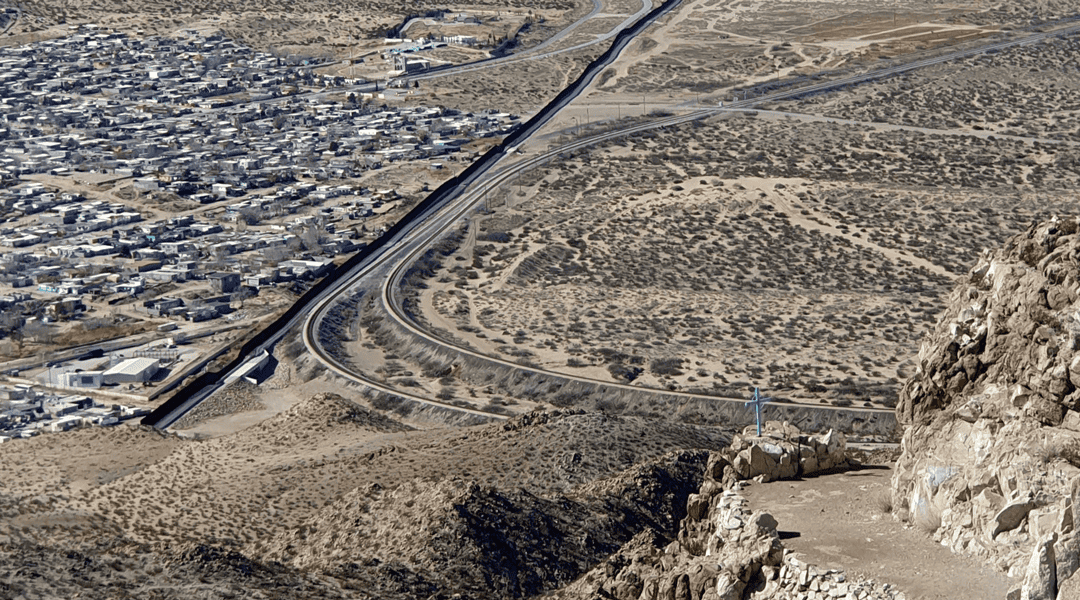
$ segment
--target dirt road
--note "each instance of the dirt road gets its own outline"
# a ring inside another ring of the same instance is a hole
[[[927,533],[915,528],[908,528],[879,509],[877,497],[888,488],[893,469],[885,466],[869,466],[860,470],[799,480],[750,485],[744,491],[754,510],[762,509],[771,513],[778,521],[784,546],[804,555],[805,560],[820,567],[843,569],[851,576],[859,576],[894,584],[906,593],[909,600],[960,600],[1005,598],[1009,589],[1020,583],[970,558],[954,554],[931,539]]]

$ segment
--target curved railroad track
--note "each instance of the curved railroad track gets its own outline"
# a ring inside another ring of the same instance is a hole
[[[521,173],[542,166],[560,154],[582,149],[620,137],[709,117],[725,112],[750,109],[763,103],[819,93],[889,77],[909,71],[988,52],[1035,43],[1080,30],[1080,25],[1075,24],[1051,31],[1038,31],[1021,36],[935,56],[917,59],[838,79],[814,82],[803,86],[772,92],[730,103],[724,107],[699,108],[686,113],[659,118],[575,140],[567,144],[495,170],[485,179],[472,186],[410,233],[406,242],[386,255],[378,264],[356,276],[322,301],[309,315],[304,328],[304,340],[311,352],[339,375],[385,393],[408,398],[415,401],[501,420],[505,415],[461,407],[391,388],[342,363],[322,348],[317,332],[322,318],[343,297],[355,293],[358,284],[388,262],[393,264],[391,271],[383,277],[379,289],[379,301],[390,318],[424,343],[431,344],[499,366],[559,381],[574,381],[613,390],[645,392],[717,402],[744,403],[746,399],[659,390],[600,380],[527,366],[477,352],[467,347],[459,340],[449,339],[427,330],[406,314],[399,296],[402,275],[428,247],[474,209],[489,192],[511,181]],[[889,409],[848,408],[818,405],[783,404],[787,406],[811,408],[816,410],[854,412],[868,415],[892,413]]]
[[[256,335],[224,372],[205,373],[142,421],[146,424],[164,429],[221,388],[226,375],[242,368],[245,361],[270,349],[295,325],[303,323],[303,338],[310,351],[332,370],[346,378],[378,391],[482,418],[503,419],[504,415],[456,406],[393,388],[356,371],[351,365],[340,363],[321,346],[316,329],[328,311],[348,293],[365,284],[373,290],[375,282],[381,282],[380,301],[393,306],[386,291],[390,275],[419,247],[433,241],[470,210],[480,197],[474,190],[493,188],[525,169],[540,165],[560,153],[583,148],[613,138],[702,118],[729,110],[750,109],[763,103],[827,91],[985,52],[1036,43],[1048,38],[1080,31],[1080,25],[1071,24],[1051,31],[1039,31],[1022,35],[1012,32],[1009,39],[974,46],[936,56],[911,57],[907,62],[897,62],[876,70],[766,93],[731,103],[726,107],[696,108],[685,114],[661,118],[576,140],[561,147],[513,165],[501,166],[508,153],[505,141],[494,154],[485,155],[451,185],[438,190],[409,216],[409,222],[393,228],[391,234],[347,262],[348,267],[315,288],[270,327]],[[579,94],[599,71],[591,69],[603,61],[597,60],[586,73],[521,129],[510,136],[518,146]],[[670,0],[619,37],[604,56],[609,64],[635,35],[659,16],[677,5],[677,0]],[[454,352],[471,352],[432,335],[400,315],[398,309],[386,311],[401,326],[411,330],[419,339]],[[597,385],[594,381],[533,368],[534,374]],[[1077,22],[1079,15],[1047,24],[1035,25],[1020,31],[1036,30],[1040,27]],[[627,386],[637,393],[665,394],[669,392]],[[525,370],[523,365],[506,362],[506,368]],[[477,354],[482,360],[499,360]],[[867,413],[866,409],[844,409]],[[603,382],[604,386],[619,385]]]
[[[428,244],[420,244],[410,250],[398,263],[380,285],[380,301],[388,315],[417,338],[494,365],[561,382],[574,381],[588,384],[600,389],[655,393],[678,398],[735,403],[741,406],[746,402],[746,398],[730,397],[656,389],[597,379],[529,366],[478,352],[466,346],[460,341],[426,329],[406,313],[401,295],[401,282],[407,270],[428,248]],[[454,208],[453,216],[444,221],[445,226],[433,232],[428,241],[434,242],[482,202],[488,193],[512,181],[521,173],[541,166],[562,154],[587,148],[600,143],[646,131],[680,124],[713,116],[721,112],[714,109],[703,109],[680,115],[674,115],[581,139],[514,164],[493,174],[484,184],[466,193]],[[803,407],[818,410],[892,415],[892,409],[862,408],[858,409],[805,403],[784,403],[777,406]]]
[[[417,335],[480,358],[494,360],[505,366],[521,369],[525,368],[518,364],[488,357],[426,332],[405,315],[392,298],[401,274],[418,255],[426,251],[428,242],[435,240],[475,208],[488,193],[509,181],[522,171],[540,166],[562,153],[588,147],[602,141],[660,127],[667,126],[710,115],[714,111],[696,111],[690,115],[678,115],[575,141],[559,148],[497,170],[489,178],[462,194],[458,200],[434,214],[400,241],[397,247],[406,251],[391,252],[382,260],[356,273],[351,280],[313,307],[303,327],[304,343],[311,353],[338,375],[382,393],[397,396],[421,403],[496,419],[506,419],[506,415],[474,409],[469,409],[394,388],[357,370],[328,351],[322,346],[319,334],[323,320],[336,304],[361,292],[360,288],[368,287],[366,279],[385,269],[387,261],[392,261],[392,270],[383,276],[379,291],[380,300],[387,309],[388,314]],[[553,372],[533,370],[537,372],[557,374]]]

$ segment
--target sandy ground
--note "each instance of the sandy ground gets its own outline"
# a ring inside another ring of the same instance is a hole
[[[190,441],[137,428],[92,428],[4,444],[0,449],[0,499],[9,517],[0,528],[0,543],[15,543],[50,535],[57,544],[81,544],[113,526],[138,541],[215,543],[257,556],[263,546],[342,494],[374,483],[391,488],[415,478],[436,481],[460,476],[487,485],[520,487],[540,494],[566,490],[676,448],[718,448],[729,436],[721,430],[635,418],[613,420],[599,415],[576,416],[565,422],[516,432],[497,424],[465,429],[448,428],[418,431],[396,421],[358,409],[347,401],[321,394],[241,432],[205,441]],[[572,465],[563,465],[566,453],[578,454]],[[42,503],[28,501],[40,495]]]
[[[935,319],[943,293],[978,255],[1040,214],[1072,210],[1074,199],[1066,192],[1045,193],[1041,203],[1021,188],[1006,188],[1029,144],[1011,140],[964,139],[943,171],[909,159],[922,141],[939,137],[915,132],[876,131],[856,125],[739,116],[616,143],[555,162],[547,169],[508,187],[486,203],[493,213],[475,216],[465,240],[419,297],[434,326],[452,330],[469,345],[504,356],[518,356],[546,367],[604,377],[603,369],[629,361],[645,367],[635,384],[688,389],[726,390],[763,383],[781,394],[884,403],[893,394],[923,331]],[[666,359],[678,360],[678,374],[648,365]],[[993,165],[979,165],[989,153],[1000,151]],[[1051,176],[1076,179],[1068,166]],[[676,160],[671,148],[682,148],[684,160]],[[967,243],[954,243],[959,231]]]
[[[490,195],[459,247],[417,297],[431,325],[486,353],[585,376],[663,388],[735,395],[760,384],[776,395],[803,401],[888,405],[910,368],[920,337],[941,308],[940,298],[980,255],[1034,220],[1078,209],[1070,189],[1077,184],[1075,130],[1077,74],[1070,66],[1079,44],[1075,37],[971,59],[836,93],[824,94],[642,135],[562,157]],[[670,17],[598,81],[588,97],[566,109],[529,151],[588,131],[607,120],[638,117],[650,106],[679,110],[712,101],[776,68],[794,70],[829,68],[881,55],[881,44],[933,32],[972,32],[948,10],[878,21],[834,19],[816,28],[818,38],[763,44],[749,34],[747,16],[724,21],[737,4],[696,3]],[[690,16],[697,10],[736,29],[707,43],[682,33],[707,27]],[[686,67],[699,83],[726,69],[725,87],[710,90],[674,85],[668,80]],[[743,48],[701,68],[686,61],[693,48],[713,48],[718,44]],[[824,46],[844,34],[864,41],[850,48]],[[1033,98],[1031,111],[1018,109],[1028,93]],[[634,70],[650,65],[659,69],[652,75]],[[770,69],[745,62],[748,55]]]
[[[9,36],[17,43],[60,33],[70,24],[92,22],[103,26],[149,34],[170,35],[185,28],[210,32],[221,30],[231,37],[258,49],[324,55],[348,56],[367,40],[381,39],[385,29],[402,24],[405,16],[436,8],[447,8],[446,4],[405,6],[394,2],[329,2],[322,0],[307,0],[300,9],[294,3],[241,0],[223,3],[195,2],[178,3],[173,0],[158,0],[135,3],[125,0],[117,0],[104,3],[65,2],[61,4],[33,1],[22,4],[23,17],[11,30]],[[517,18],[506,20],[520,22],[531,10],[535,16],[543,16],[555,23],[570,22],[583,10],[587,12],[586,4],[567,1],[553,0],[548,2],[510,3],[471,2],[467,8],[483,14],[512,10]],[[491,26],[489,32],[506,34],[509,30]]]
[[[863,577],[893,584],[905,592],[910,600],[968,600],[974,598],[1004,598],[1009,589],[1020,584],[978,562],[952,553],[932,540],[926,532],[899,522],[881,510],[879,499],[888,492],[892,469],[885,466],[870,466],[857,470],[792,481],[780,481],[764,484],[752,484],[743,491],[753,510],[765,510],[777,519],[784,546],[800,554],[800,559],[823,568],[844,569],[850,577]]]

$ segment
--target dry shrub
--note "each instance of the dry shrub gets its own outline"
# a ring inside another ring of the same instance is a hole
[[[1064,443],[1056,454],[1062,459],[1074,466],[1080,466],[1080,440],[1073,439]]]
[[[942,509],[935,501],[928,500],[926,504],[925,510],[917,510],[914,519],[914,523],[917,528],[930,536],[941,527],[941,519]]]
[[[873,505],[882,513],[887,514],[891,514],[894,507],[892,490],[886,487],[877,491],[872,497]]]

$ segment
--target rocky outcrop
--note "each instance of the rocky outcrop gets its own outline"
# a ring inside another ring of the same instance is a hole
[[[686,515],[674,540],[667,542],[653,530],[641,533],[589,573],[555,595],[560,598],[615,598],[619,600],[740,600],[748,598],[834,599],[892,599],[904,597],[898,590],[869,581],[850,582],[842,572],[821,570],[803,562],[784,549],[779,538],[776,519],[764,512],[751,510],[740,492],[743,480],[772,481],[848,466],[843,436],[832,431],[821,436],[806,436],[786,423],[768,422],[760,437],[753,428],[736,437],[730,448],[711,454],[700,489],[686,500]]]
[[[893,484],[895,502],[911,519],[954,550],[981,556],[1024,582],[1016,596],[1054,600],[1060,582],[1072,576],[1080,564],[1080,545],[1073,521],[1080,475],[1080,226],[1075,218],[1040,223],[1009,241],[1001,251],[986,253],[950,296],[947,309],[920,350],[917,373],[903,386],[897,409],[897,418],[905,430]]]
[[[776,520],[766,513],[749,511],[744,498],[736,492],[737,484],[724,490],[723,481],[735,482],[731,461],[717,452],[711,458],[706,470],[706,479],[698,493],[687,501],[687,513],[676,540],[665,543],[662,537],[650,531],[640,534],[590,573],[559,593],[561,598],[583,598],[612,597],[622,600],[699,600],[703,598],[741,599],[748,590],[763,584],[763,568],[779,569],[784,554],[776,528]]]
[[[730,448],[735,454],[732,464],[739,479],[754,479],[765,482],[811,474],[847,466],[845,437],[840,433],[832,430],[820,436],[805,435],[786,423],[768,421],[761,436],[757,436],[755,426],[747,427],[741,436],[735,436]]]

